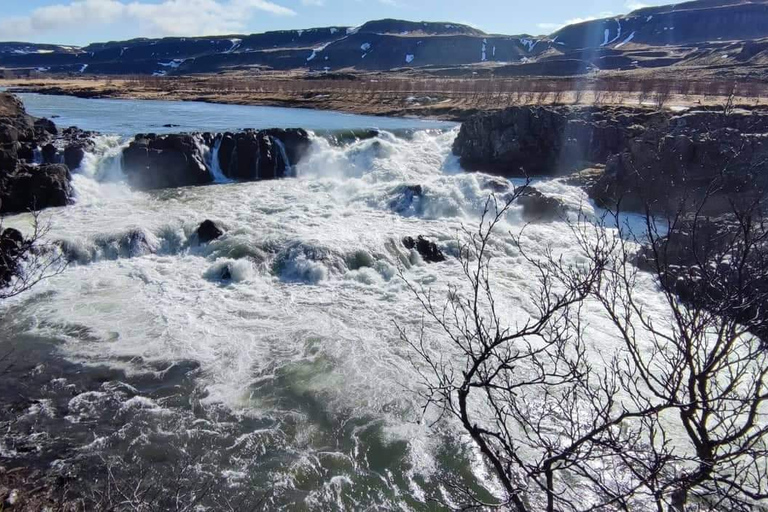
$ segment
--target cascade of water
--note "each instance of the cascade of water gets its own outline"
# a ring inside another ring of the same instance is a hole
[[[215,183],[227,183],[231,181],[224,173],[220,166],[219,156],[219,152],[223,138],[221,136],[217,136],[214,141],[213,147],[208,146],[202,138],[203,137],[198,135],[195,138],[198,148],[203,156],[204,163],[211,173]]]
[[[287,155],[286,149],[282,141],[277,138],[273,138],[273,139],[279,150],[282,158],[285,163],[284,176],[287,177],[294,177],[295,175],[294,168],[291,163]]]

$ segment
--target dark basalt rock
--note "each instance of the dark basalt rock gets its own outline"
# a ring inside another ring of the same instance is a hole
[[[624,210],[644,211],[645,203],[651,204],[654,211],[663,211],[675,206],[681,198],[700,199],[711,183],[718,179],[717,194],[709,199],[707,213],[723,213],[731,200],[744,201],[768,189],[768,174],[764,170],[768,155],[768,112],[757,111],[725,115],[721,112],[701,111],[678,113],[614,107],[514,107],[500,112],[478,115],[465,122],[454,144],[454,150],[467,170],[481,170],[504,175],[561,175],[589,167],[596,171],[571,176],[568,181],[583,184],[597,204],[614,207],[620,200]],[[596,172],[604,164],[604,173]]]
[[[26,249],[26,244],[22,234],[18,231],[11,228],[7,228],[0,233],[0,288],[7,286],[14,277],[19,274],[21,259],[23,254]]]
[[[724,124],[730,121],[724,116],[719,116],[720,126],[711,123],[704,132],[689,125],[683,133],[651,130],[630,141],[624,151],[609,158],[603,176],[588,188],[589,195],[600,205],[612,207],[618,204],[625,210],[643,211],[647,203],[654,212],[666,212],[676,208],[682,199],[699,203],[709,194],[702,213],[718,215],[731,210],[731,202],[740,203],[753,200],[768,190],[768,175],[765,171],[768,160],[768,141],[763,133],[768,133],[768,115],[750,115],[753,133],[732,128]],[[716,192],[712,194],[707,192],[713,183],[717,183]],[[741,120],[733,119],[734,124],[740,124]]]
[[[442,262],[446,259],[442,252],[436,244],[420,235],[415,239],[409,236],[403,239],[403,245],[408,249],[412,250],[414,249],[421,255],[425,262],[430,263]]]
[[[0,213],[15,213],[58,206],[65,206],[70,202],[71,192],[70,184],[71,176],[68,168],[61,164],[34,166],[26,164],[21,164],[11,171],[0,171]]]
[[[60,132],[52,121],[45,119],[36,120],[27,114],[21,102],[14,95],[0,93],[0,201],[0,213],[13,213],[55,206],[63,206],[69,203],[71,192],[70,183],[71,177],[68,166],[59,164],[66,158],[56,148],[76,142],[87,148],[92,146],[91,133],[72,128]],[[34,149],[42,147],[43,165],[39,166],[30,165],[34,158]]]
[[[57,149],[54,145],[49,143],[42,147],[41,151],[42,155],[43,163],[46,164],[52,164],[59,163],[58,160]]]
[[[239,180],[260,180],[282,178],[292,174],[292,166],[299,162],[308,150],[311,143],[308,133],[301,129],[272,129],[259,131],[248,130],[234,134],[228,133],[220,135],[214,143],[219,145],[218,156],[220,167],[227,177]]]
[[[145,135],[141,134],[136,136],[134,140],[123,152],[123,167],[129,183],[132,187],[140,189],[157,189],[207,184],[213,182],[213,177],[206,166],[198,143],[193,135],[166,135],[158,136],[153,134]]]
[[[765,304],[742,300],[747,293],[754,297],[765,296],[768,292],[768,281],[764,270],[768,265],[768,244],[757,244],[749,254],[740,253],[740,267],[724,264],[721,255],[733,250],[735,240],[742,240],[741,225],[734,215],[726,214],[713,217],[684,218],[679,220],[671,234],[656,240],[656,251],[649,245],[642,248],[638,254],[635,263],[641,270],[656,271],[658,258],[659,267],[666,271],[661,277],[682,300],[733,318],[749,328],[754,334],[768,341],[768,318],[764,313]],[[705,265],[717,273],[717,279],[713,282],[703,275],[700,262],[721,262],[716,269],[711,265]],[[735,303],[729,303],[730,292],[740,287],[744,290],[743,294],[737,294]],[[754,240],[763,235],[758,226],[758,231],[752,235]]]
[[[85,146],[81,144],[73,144],[66,147],[63,157],[64,159],[64,163],[71,169],[77,169],[81,164],[84,158],[86,153]]]
[[[209,220],[204,220],[198,228],[196,232],[200,243],[207,243],[220,237],[224,234],[223,230],[218,224],[213,221]]]
[[[610,155],[620,151],[626,146],[626,142],[635,132],[637,125],[658,122],[664,115],[629,109],[602,109],[583,107],[513,107],[500,112],[477,115],[464,122],[452,149],[460,158],[462,166],[467,169],[485,171],[506,176],[558,175],[573,171],[583,162],[605,162]]]
[[[34,125],[35,131],[41,134],[46,133],[54,136],[58,135],[58,129],[53,121],[46,118],[43,118],[35,120]]]

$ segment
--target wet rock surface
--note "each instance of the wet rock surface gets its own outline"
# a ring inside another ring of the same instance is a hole
[[[171,135],[139,134],[123,152],[123,168],[130,186],[140,189],[156,189],[207,184],[213,182],[213,177],[205,163],[202,149],[197,137],[190,135]]]
[[[214,181],[214,165],[218,168],[226,178],[241,181],[248,181],[277,179],[293,175],[293,167],[308,152],[310,141],[308,133],[301,129],[275,129],[262,131],[247,130],[242,132],[217,134],[171,134],[167,135],[139,134],[123,152],[124,170],[131,186],[138,189],[157,189],[208,184]]]
[[[93,133],[83,131],[73,127],[61,130],[50,119],[35,119],[27,114],[22,103],[15,96],[0,93],[0,202],[0,213],[14,213],[69,204],[71,197],[70,170],[80,166],[87,150],[93,147]],[[35,154],[39,148],[42,165],[37,165]]]
[[[224,233],[223,228],[216,222],[210,220],[206,220],[201,223],[196,232],[200,243],[207,243],[221,237]]]
[[[420,235],[415,239],[412,237],[405,237],[402,241],[404,246],[408,249],[417,251],[427,263],[436,263],[445,261],[446,258],[440,249],[435,243]]]
[[[218,146],[218,164],[223,173],[231,179],[252,181],[256,180],[275,179],[290,176],[294,165],[299,162],[309,149],[310,141],[308,133],[302,129],[272,129],[256,131],[252,130],[236,133],[225,133],[217,136],[213,143],[214,147]]]

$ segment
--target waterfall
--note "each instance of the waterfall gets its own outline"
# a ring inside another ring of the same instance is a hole
[[[273,141],[274,141],[278,148],[285,164],[285,168],[283,174],[284,177],[295,177],[294,169],[287,155],[286,149],[283,143],[279,138],[273,137]]]
[[[218,134],[214,141],[213,147],[208,146],[202,138],[199,134],[195,139],[200,151],[203,156],[204,163],[211,173],[215,183],[227,183],[231,181],[224,173],[220,166],[219,156],[219,152],[223,137]]]
[[[76,203],[86,203],[107,198],[122,197],[130,195],[130,189],[125,183],[125,175],[123,169],[123,150],[129,145],[129,139],[114,135],[103,135],[94,137],[94,146],[92,151],[87,151],[79,167],[72,170],[73,177],[72,182]]]

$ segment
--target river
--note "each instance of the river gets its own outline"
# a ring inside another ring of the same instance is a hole
[[[19,410],[0,448],[5,465],[33,465],[96,485],[105,480],[107,466],[119,485],[134,488],[143,476],[168,488],[173,481],[207,508],[219,511],[228,500],[234,510],[247,510],[246,503],[291,510],[437,510],[433,499],[452,500],[446,477],[492,494],[497,487],[454,422],[436,419],[414,392],[419,378],[409,361],[413,354],[398,336],[397,325],[415,332],[422,319],[421,307],[397,271],[411,283],[431,289],[441,301],[450,287],[464,282],[461,266],[455,258],[459,230],[476,226],[489,194],[488,176],[463,172],[450,150],[457,128],[450,124],[297,110],[184,103],[94,100],[22,94],[31,115],[60,115],[55,122],[102,132],[96,150],[75,173],[76,204],[44,212],[52,227],[47,237],[62,242],[72,262],[64,273],[1,305],[0,354],[12,349],[19,362],[9,370],[1,400]],[[310,155],[297,167],[298,178],[146,192],[131,191],[121,180],[119,151],[128,134],[150,132],[221,129],[300,126],[320,132],[378,127],[377,137],[340,143],[315,134]],[[519,231],[524,224],[515,205],[506,216],[491,246],[500,310],[508,323],[526,317],[534,272],[506,233]],[[533,224],[523,232],[523,242],[535,252],[548,245],[568,259],[578,255],[564,222]],[[433,239],[448,257],[444,263],[428,264],[402,246],[402,237],[421,235]],[[577,208],[583,202],[592,211],[581,190],[550,180],[537,187]],[[194,231],[203,219],[216,219],[226,228],[225,236],[207,245],[196,244]],[[590,317],[590,341],[598,347],[611,345],[613,335],[604,318]],[[427,326],[427,336],[450,358],[460,357],[435,327]],[[6,218],[7,226],[28,227],[29,215]],[[412,184],[422,186],[422,197],[411,197],[403,191]],[[148,244],[133,247],[137,232]],[[230,268],[231,280],[221,280],[223,268]]]

